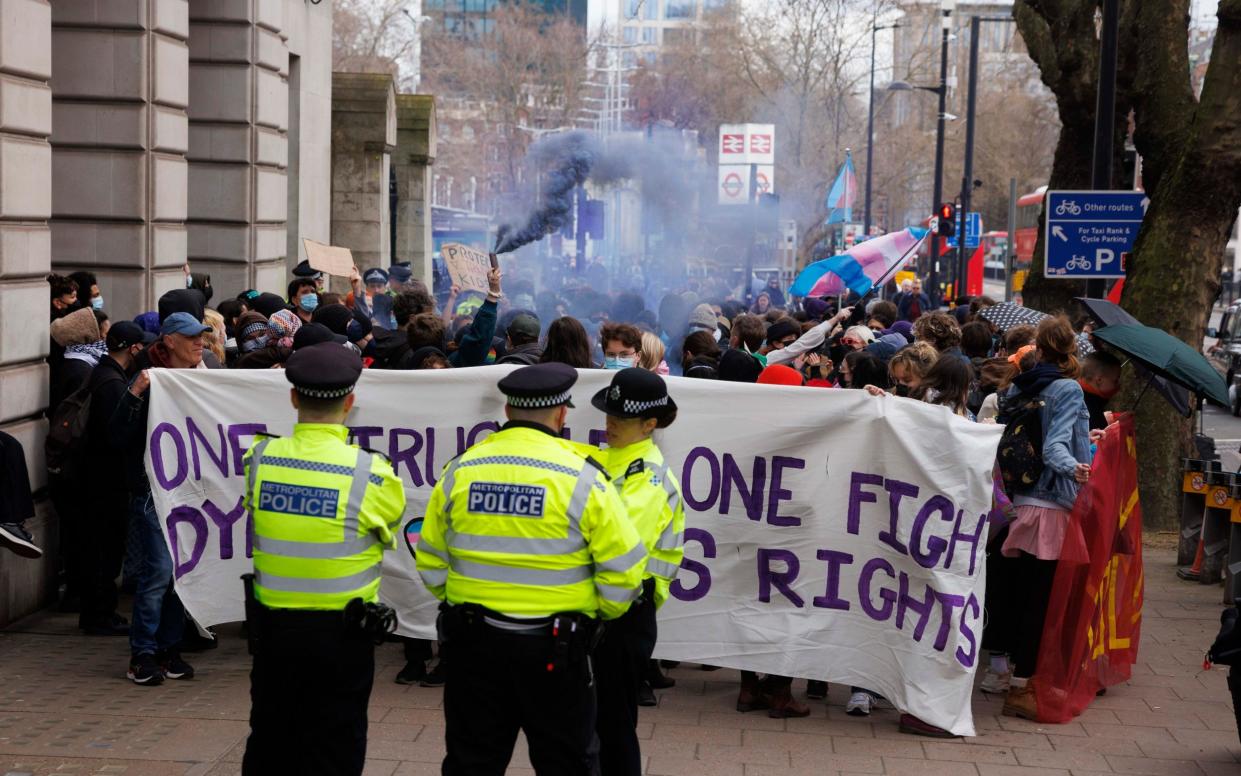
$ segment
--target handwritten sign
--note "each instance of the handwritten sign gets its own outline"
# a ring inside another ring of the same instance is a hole
[[[458,243],[444,243],[440,249],[452,282],[463,290],[475,290],[485,292],[489,289],[487,275],[490,268],[490,260],[488,254]]]
[[[354,261],[350,249],[342,247],[323,244],[309,239],[302,239],[306,250],[308,262],[313,269],[332,275],[346,278],[351,276],[354,265]]]

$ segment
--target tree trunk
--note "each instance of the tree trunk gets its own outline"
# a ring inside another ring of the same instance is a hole
[[[1218,7],[1219,24],[1201,97],[1191,116],[1168,108],[1184,104],[1179,93],[1139,110],[1140,138],[1182,138],[1179,154],[1163,156],[1164,166],[1130,261],[1122,304],[1143,323],[1164,329],[1199,350],[1205,327],[1218,292],[1221,266],[1228,235],[1241,203],[1241,53],[1241,0],[1223,0]],[[1176,416],[1165,402],[1148,400],[1138,407],[1137,424],[1139,481],[1145,522],[1155,528],[1173,528],[1179,523],[1179,457],[1189,449],[1193,421]],[[1166,47],[1184,47],[1184,40],[1165,40]]]

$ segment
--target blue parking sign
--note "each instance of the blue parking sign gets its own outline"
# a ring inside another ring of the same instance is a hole
[[[1046,251],[1045,278],[1120,278],[1125,276],[1125,267],[1149,203],[1145,193],[1136,191],[1047,191],[1045,203],[1045,226],[1044,245]]]

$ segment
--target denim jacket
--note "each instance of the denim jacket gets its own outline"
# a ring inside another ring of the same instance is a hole
[[[1089,432],[1089,413],[1084,401],[1084,392],[1076,380],[1060,379],[1049,384],[1038,396],[1044,403],[1039,412],[1043,434],[1042,455],[1045,467],[1035,487],[1015,495],[1031,497],[1056,503],[1068,510],[1072,510],[1078,491],[1078,484],[1074,478],[1076,463],[1091,463]]]

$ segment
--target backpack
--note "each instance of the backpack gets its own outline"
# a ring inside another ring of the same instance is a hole
[[[50,475],[63,477],[74,473],[79,455],[85,441],[87,424],[89,419],[92,393],[89,385],[85,385],[64,399],[51,415],[48,433],[45,443],[45,462]]]
[[[1043,435],[1040,412],[1045,403],[1037,397],[1030,399],[1020,397],[1014,406],[1005,413],[1006,419],[1004,430],[997,451],[997,460],[1006,495],[1012,498],[1018,490],[1025,490],[1036,484],[1045,467],[1042,455]]]

